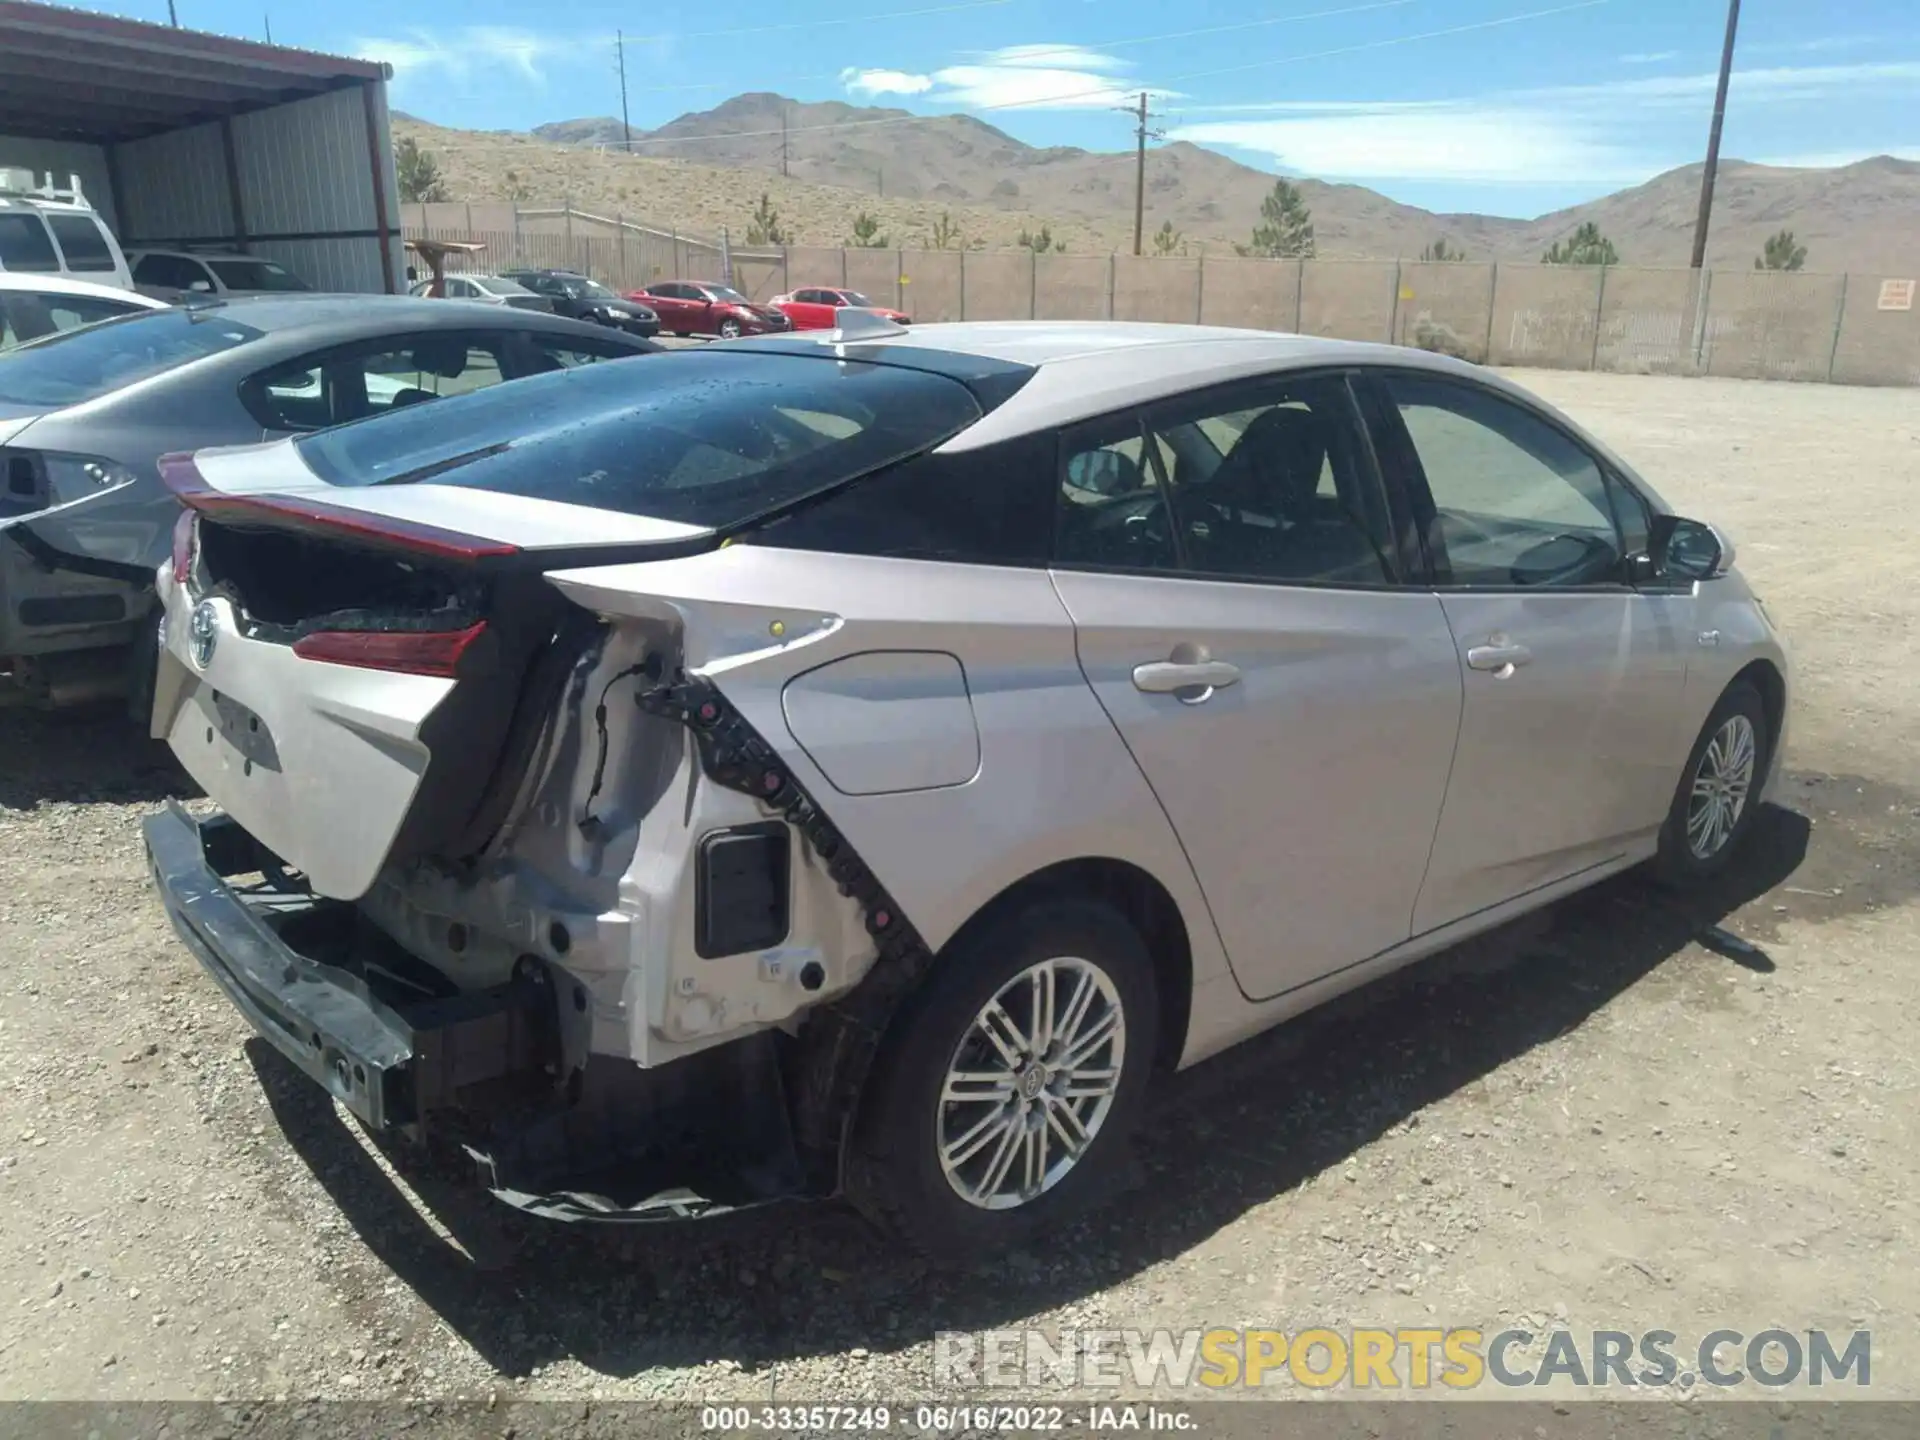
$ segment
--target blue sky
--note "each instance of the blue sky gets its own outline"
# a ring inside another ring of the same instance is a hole
[[[1175,7],[1142,0],[734,0],[726,6],[634,6],[579,0],[530,21],[525,3],[467,0],[430,29],[417,21],[429,12],[376,0],[336,0],[324,6],[276,6],[273,0],[177,0],[182,24],[257,38],[269,22],[276,42],[385,59],[397,68],[391,103],[442,125],[519,130],[547,120],[619,112],[612,35],[625,29],[631,123],[648,128],[746,90],[898,106],[924,114],[970,110],[1029,143],[1116,149],[1129,144],[1128,122],[1111,108],[1147,88],[1167,135],[1210,145],[1260,168],[1360,183],[1427,208],[1530,216],[1641,181],[1703,151],[1726,0],[1190,0]],[[1920,40],[1910,0],[1829,0],[1825,6],[1746,0],[1722,154],[1776,164],[1829,165],[1886,152],[1920,160]],[[165,19],[165,0],[122,0],[138,17]]]

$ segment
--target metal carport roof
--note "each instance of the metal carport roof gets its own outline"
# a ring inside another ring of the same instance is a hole
[[[0,0],[0,135],[106,144],[138,139],[335,90],[386,80],[388,69],[378,62],[319,54],[20,0]]]

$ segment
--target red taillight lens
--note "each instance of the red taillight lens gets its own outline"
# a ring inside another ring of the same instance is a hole
[[[192,576],[197,540],[197,515],[190,510],[184,510],[176,521],[172,538],[172,570],[174,583],[184,585],[189,583]]]
[[[309,634],[294,642],[293,653],[301,658],[352,667],[441,678],[455,678],[461,659],[488,629],[484,620],[458,632],[380,632],[328,631]]]

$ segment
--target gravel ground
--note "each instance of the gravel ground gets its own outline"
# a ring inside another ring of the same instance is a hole
[[[136,822],[166,795],[188,793],[165,753],[110,718],[0,716],[0,1294],[0,1398],[278,1397],[898,1399],[930,1394],[931,1333],[987,1327],[1451,1325],[1647,1329],[1871,1328],[1876,1396],[1920,1398],[1920,1289],[1911,1270],[1920,1161],[1914,1095],[1920,824],[1920,595],[1912,584],[1920,415],[1914,393],[1538,372],[1521,377],[1635,458],[1676,505],[1726,522],[1742,541],[1740,561],[1795,644],[1800,679],[1786,808],[1768,812],[1751,860],[1715,894],[1678,905],[1625,878],[1511,932],[1451,953],[1179,1078],[1143,1130],[1140,1183],[1077,1233],[976,1275],[942,1276],[880,1251],[859,1221],[829,1205],[642,1232],[542,1226],[465,1193],[402,1183],[322,1096],[260,1044],[168,931],[145,876]]]

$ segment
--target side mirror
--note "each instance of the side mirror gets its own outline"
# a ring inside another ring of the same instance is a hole
[[[188,288],[191,293],[212,293],[213,287],[211,283],[205,280],[193,280]]]
[[[1696,581],[1716,578],[1727,573],[1733,565],[1734,549],[1727,537],[1709,523],[1673,516],[1663,516],[1656,519],[1650,537],[1650,562],[1653,576],[1676,581]]]

